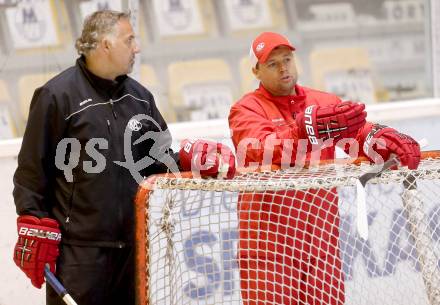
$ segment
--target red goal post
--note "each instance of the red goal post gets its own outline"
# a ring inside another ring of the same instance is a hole
[[[440,151],[435,151],[423,152],[421,165],[415,172],[404,168],[385,172],[379,177],[372,179],[368,184],[383,188],[376,191],[373,186],[371,191],[376,210],[369,214],[369,224],[377,231],[370,235],[371,241],[365,243],[351,230],[345,230],[346,221],[341,223],[341,230],[345,238],[340,245],[348,280],[346,300],[347,304],[360,304],[361,299],[370,305],[379,302],[390,304],[406,304],[398,303],[408,295],[413,295],[420,301],[408,300],[409,304],[440,304],[440,280],[438,259],[440,255],[440,224],[431,219],[440,219]],[[173,214],[177,223],[187,221],[179,220],[181,210],[185,200],[200,200],[206,200],[203,195],[179,196],[179,192],[212,192],[216,194],[227,193],[276,191],[288,189],[338,188],[340,199],[347,206],[355,205],[352,201],[352,196],[346,203],[344,192],[352,194],[354,182],[371,167],[365,163],[366,159],[359,159],[349,164],[337,164],[333,162],[322,162],[316,168],[304,169],[281,170],[274,168],[272,172],[241,172],[232,180],[201,179],[195,178],[189,173],[180,173],[180,177],[170,174],[157,175],[146,179],[140,186],[135,201],[136,249],[136,304],[223,304],[222,297],[217,297],[217,291],[208,296],[191,295],[182,288],[185,281],[196,280],[194,275],[183,275],[184,270],[180,243],[186,238],[174,226],[173,221],[159,224],[168,241],[158,241],[158,231],[151,237],[149,228],[159,221],[159,217],[150,221],[150,214],[163,213],[160,220]],[[369,251],[387,248],[384,262],[368,261],[385,267],[379,272],[368,265],[367,276],[356,274],[361,256],[364,261],[373,259],[364,255],[358,244],[371,245]],[[393,241],[397,240],[404,246],[393,244],[377,249],[375,236],[381,237],[382,224],[387,221],[375,224],[371,219],[383,210],[390,212],[389,219],[393,219],[392,228],[386,232]],[[201,224],[210,231],[209,226],[217,226],[213,230],[216,235],[223,226],[220,222],[231,222],[232,227],[237,223],[219,212],[212,224],[209,219],[212,215],[199,215],[209,224]],[[240,304],[239,285],[235,285],[234,292],[228,291],[223,282],[218,294],[228,295],[224,304]],[[401,205],[407,221],[402,225],[402,218],[400,214],[388,206],[391,201]],[[161,199],[156,201],[156,210],[151,210],[150,201],[159,189]],[[393,247],[400,247],[408,253],[393,258]],[[167,204],[167,200],[174,202],[172,208],[165,210],[157,210]],[[405,272],[400,265],[414,265],[412,272]],[[397,288],[402,283],[392,284],[398,281],[408,283],[409,287]],[[397,189],[398,195],[388,191],[387,187]],[[436,211],[428,215],[426,205]],[[368,298],[361,295],[362,291],[368,291]],[[233,195],[230,204],[234,204],[237,196]],[[228,269],[228,279],[235,270]],[[379,289],[384,285],[389,285],[389,289]],[[225,281],[225,273],[218,280]],[[180,229],[187,232],[188,226]],[[168,245],[164,255],[164,244]],[[156,244],[150,246],[150,239]],[[173,272],[167,275],[167,268]],[[399,237],[391,236],[399,232]],[[349,254],[358,251],[357,255]],[[173,208],[180,209],[178,213]],[[227,262],[229,267],[233,262]]]
[[[148,206],[150,193],[155,189],[154,184],[156,179],[160,177],[167,178],[167,177],[172,178],[176,176],[169,174],[162,174],[160,175],[155,175],[148,178],[143,181],[139,188],[135,198],[135,238],[136,242],[135,251],[135,259],[136,277],[135,281],[136,289],[136,305],[145,305],[149,304],[148,296],[149,284],[149,267],[147,263],[149,259],[149,239],[147,230],[149,221]],[[183,179],[191,179],[193,176],[191,172],[182,172],[180,174]]]

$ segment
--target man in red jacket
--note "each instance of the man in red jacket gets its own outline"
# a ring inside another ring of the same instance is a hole
[[[350,102],[342,102],[337,96],[298,85],[293,46],[284,36],[275,33],[263,32],[251,44],[251,56],[254,61],[252,71],[260,83],[259,88],[243,97],[231,108],[229,119],[233,142],[236,148],[239,166],[254,167],[276,164],[283,167],[301,165],[320,152],[320,160],[333,159],[337,142],[342,140],[354,147],[359,144],[360,154],[375,162],[380,162],[389,158],[391,154],[397,155],[402,165],[415,169],[420,161],[420,147],[412,138],[388,127],[367,122],[363,104]],[[338,197],[335,189],[311,189],[306,192],[290,190],[267,193],[246,193],[240,195],[238,207],[239,225],[239,243],[238,258],[241,281],[241,292],[244,304],[344,304],[345,299],[343,275],[338,243],[339,231]]]

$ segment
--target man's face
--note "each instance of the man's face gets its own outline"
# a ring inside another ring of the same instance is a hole
[[[140,52],[140,50],[135,38],[135,34],[134,33],[131,25],[128,19],[121,19],[115,26],[115,32],[114,37],[111,41],[110,46],[109,59],[115,73],[117,77],[118,76],[130,73],[132,71],[135,59],[135,55]]]
[[[257,64],[257,67],[253,68],[253,72],[257,78],[261,81],[262,85],[272,94],[276,96],[283,96],[290,95],[295,93],[294,88],[298,78],[293,52],[288,46],[280,46],[272,50],[266,62]]]

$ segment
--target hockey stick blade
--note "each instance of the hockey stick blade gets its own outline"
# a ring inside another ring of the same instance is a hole
[[[365,186],[367,182],[376,177],[391,167],[399,164],[399,159],[395,156],[393,156],[383,164],[381,168],[376,167],[360,176],[356,182],[357,220],[357,230],[361,238],[368,241],[368,222],[366,206],[366,199]],[[425,148],[428,144],[427,138],[424,138],[418,141],[420,148]]]
[[[67,305],[78,305],[73,299],[67,292],[66,288],[62,285],[56,277],[50,270],[49,266],[47,264],[44,271],[46,280],[56,292],[63,300]]]
[[[395,165],[399,164],[397,157],[393,157],[385,162],[380,170],[376,167],[360,176],[358,179],[362,186],[363,187],[365,187],[366,183],[372,179],[380,175],[381,173]]]
[[[388,160],[383,164],[382,168],[381,169],[379,165],[375,167],[371,170],[365,173],[358,178],[362,186],[365,187],[366,183],[370,180],[378,176],[385,171],[395,165],[399,165],[399,161],[396,156],[394,156]],[[420,148],[425,148],[428,144],[428,139],[424,138],[418,141]]]

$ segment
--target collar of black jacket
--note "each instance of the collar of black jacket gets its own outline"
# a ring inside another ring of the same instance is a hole
[[[77,59],[77,64],[80,68],[93,87],[101,94],[109,98],[110,98],[115,94],[125,81],[128,77],[127,75],[123,75],[119,76],[114,80],[105,79],[98,76],[89,71],[86,66],[85,58],[86,57],[82,56]]]

